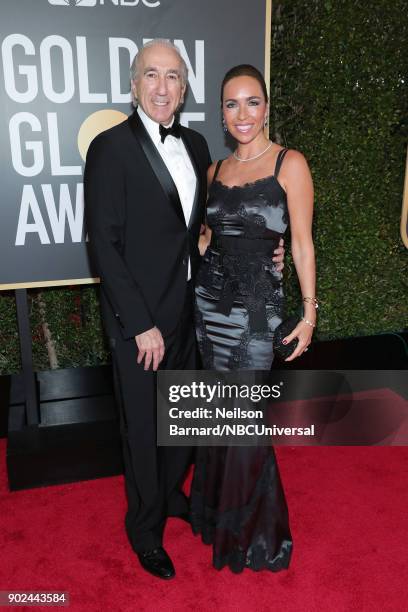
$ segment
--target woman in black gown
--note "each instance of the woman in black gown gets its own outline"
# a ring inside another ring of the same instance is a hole
[[[224,126],[236,140],[237,148],[231,156],[212,165],[208,173],[209,191],[207,207],[207,227],[200,250],[204,253],[196,285],[196,326],[198,343],[204,368],[209,370],[270,369],[274,355],[273,347],[274,331],[282,321],[283,297],[281,276],[272,260],[273,252],[290,222],[292,253],[304,300],[304,316],[293,332],[283,341],[298,338],[298,346],[288,359],[294,359],[308,348],[316,320],[315,269],[312,235],[313,185],[306,160],[299,152],[286,149],[268,140],[264,133],[268,112],[268,96],[264,80],[257,68],[242,64],[230,70],[224,77],[221,93]],[[246,567],[255,570],[266,569],[277,571],[288,567],[292,549],[287,507],[273,447],[219,447],[198,448],[191,493],[191,520],[194,533],[201,533],[204,542],[213,545],[213,564],[218,570],[227,565],[233,572],[240,572]]]

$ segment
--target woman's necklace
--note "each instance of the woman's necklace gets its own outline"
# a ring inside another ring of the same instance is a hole
[[[267,147],[260,153],[254,156],[245,159],[238,156],[234,150],[233,154],[234,158],[239,161],[242,162],[248,162],[256,159],[260,157],[269,150],[272,146],[273,142],[271,141],[270,141]]]

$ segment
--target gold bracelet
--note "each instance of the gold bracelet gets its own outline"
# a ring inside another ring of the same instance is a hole
[[[314,305],[315,309],[318,309],[319,305],[318,299],[315,297],[309,297],[305,296],[307,297],[302,297],[302,300],[307,303],[310,303]]]
[[[302,322],[303,321],[310,326],[314,328],[315,326],[316,328],[316,325],[307,319],[303,317],[301,317]]]

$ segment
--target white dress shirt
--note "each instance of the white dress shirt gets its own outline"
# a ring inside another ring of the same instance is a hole
[[[164,143],[162,143],[159,131],[159,124],[151,119],[139,106],[137,112],[151,138],[162,158],[176,186],[180,199],[185,219],[186,225],[188,225],[191,214],[197,186],[197,179],[191,161],[184,144],[181,138],[176,138],[171,135],[166,136]],[[187,280],[191,279],[191,266],[189,257],[188,264]],[[172,123],[168,127],[174,122],[174,117]]]

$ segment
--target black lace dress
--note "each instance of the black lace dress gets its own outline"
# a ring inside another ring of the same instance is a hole
[[[280,167],[287,149],[282,149],[278,155],[274,175],[237,187],[228,187],[216,179],[221,162],[218,163],[210,190],[207,207],[207,222],[212,231],[211,243],[203,258],[196,284],[196,333],[204,368],[209,370],[270,369],[273,359],[273,333],[282,320],[283,300],[281,276],[272,260],[273,253],[289,222],[285,192],[277,180]],[[228,565],[232,571],[239,573],[246,567],[256,570],[266,569],[277,571],[288,567],[292,549],[287,507],[273,447],[233,447],[198,447],[191,493],[191,521],[194,534],[201,533],[204,542],[213,545],[213,564],[218,569]]]

